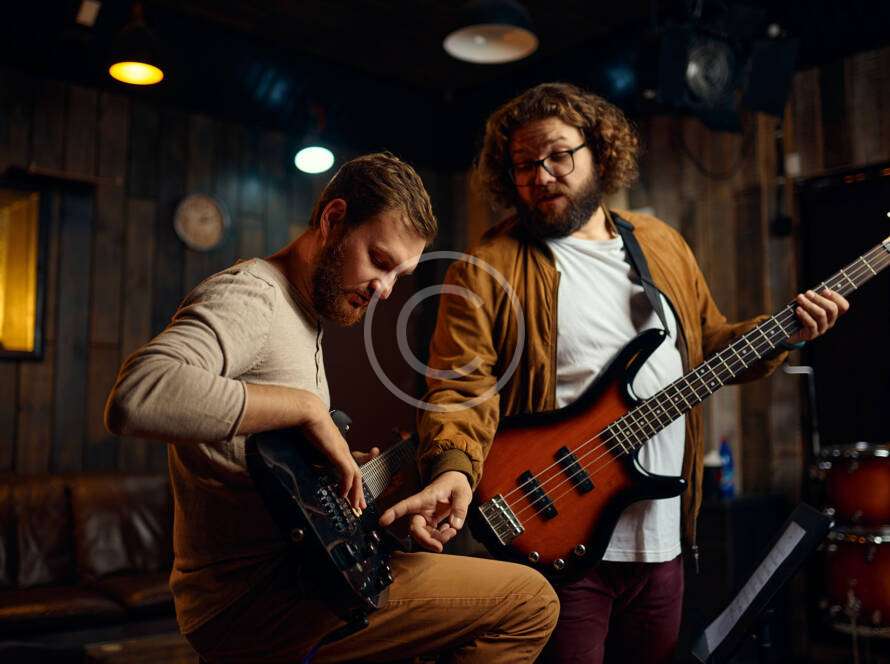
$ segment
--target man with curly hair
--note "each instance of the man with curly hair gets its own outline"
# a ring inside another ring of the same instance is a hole
[[[438,484],[439,494],[423,493],[393,508],[394,515],[413,511],[415,537],[422,545],[432,542],[429,532],[445,514],[450,520],[438,531],[437,547],[459,528],[501,417],[550,410],[571,404],[588,388],[612,357],[643,329],[667,326],[670,335],[639,371],[633,387],[640,396],[653,394],[763,319],[730,324],[718,310],[689,247],[675,230],[650,215],[607,210],[602,197],[630,184],[637,177],[638,138],[621,111],[604,100],[569,84],[549,83],[532,88],[495,111],[488,120],[477,172],[494,203],[515,209],[515,214],[489,231],[471,254],[501,273],[521,305],[523,321],[509,303],[509,296],[480,265],[461,261],[450,267],[431,346],[426,409],[419,416],[421,470]],[[639,460],[651,473],[686,477],[690,487],[681,498],[637,502],[620,517],[602,561],[578,579],[558,586],[562,614],[545,655],[552,662],[670,662],[677,641],[682,604],[681,513],[686,550],[695,556],[695,521],[700,506],[703,448],[701,411],[697,408],[656,434],[642,449]],[[798,296],[803,330],[785,343],[811,339],[827,330],[848,306],[840,295],[825,292]],[[743,378],[752,379],[770,373],[787,356],[784,350],[750,368]],[[644,287],[631,250],[635,237],[656,288]],[[507,370],[525,332],[519,364],[512,376]],[[482,402],[469,409],[460,405],[474,399]],[[498,380],[507,380],[499,392],[493,389]]]

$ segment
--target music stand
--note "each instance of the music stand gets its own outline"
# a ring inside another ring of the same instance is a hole
[[[693,645],[692,654],[702,664],[716,664],[727,662],[759,625],[760,616],[779,589],[788,581],[823,541],[833,524],[832,519],[802,502],[794,511],[773,540],[766,556],[748,580],[721,614],[709,624]]]

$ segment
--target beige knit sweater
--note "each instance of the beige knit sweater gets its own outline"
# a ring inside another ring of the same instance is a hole
[[[252,484],[244,464],[245,437],[235,435],[247,404],[244,383],[277,384],[311,391],[329,405],[329,394],[323,363],[320,326],[283,275],[268,262],[256,259],[239,263],[203,281],[184,300],[168,327],[124,362],[106,406],[106,426],[115,433],[149,438],[169,443],[169,469],[174,496],[174,564],[170,581],[181,631],[188,634],[243,596],[258,579],[271,572],[284,555],[284,544]]]

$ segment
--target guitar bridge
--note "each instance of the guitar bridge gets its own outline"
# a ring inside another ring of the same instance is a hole
[[[524,532],[524,528],[501,495],[497,495],[479,506],[479,511],[486,524],[496,537],[501,545],[505,546],[518,536]]]

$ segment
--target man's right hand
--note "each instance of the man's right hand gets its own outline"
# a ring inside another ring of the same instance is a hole
[[[455,536],[464,523],[472,497],[472,490],[468,479],[464,473],[456,471],[448,471],[438,476],[421,491],[397,503],[384,512],[379,521],[380,525],[386,527],[405,515],[411,514],[410,532],[413,539],[426,549],[440,553],[446,543]]]
[[[319,449],[339,474],[341,494],[347,499],[353,508],[363,509],[367,507],[364,495],[361,472],[351,454],[348,445],[330,415],[327,408],[321,399],[310,391],[282,386],[245,383],[246,395],[245,412],[237,432],[244,435],[265,431],[294,427],[299,428],[309,442]]]
[[[340,478],[340,491],[354,509],[366,510],[367,506],[364,494],[361,472],[344,438],[321,400],[315,397],[314,402],[310,399],[311,406],[308,410],[306,419],[299,427],[301,431],[312,444],[323,453],[336,470]]]

